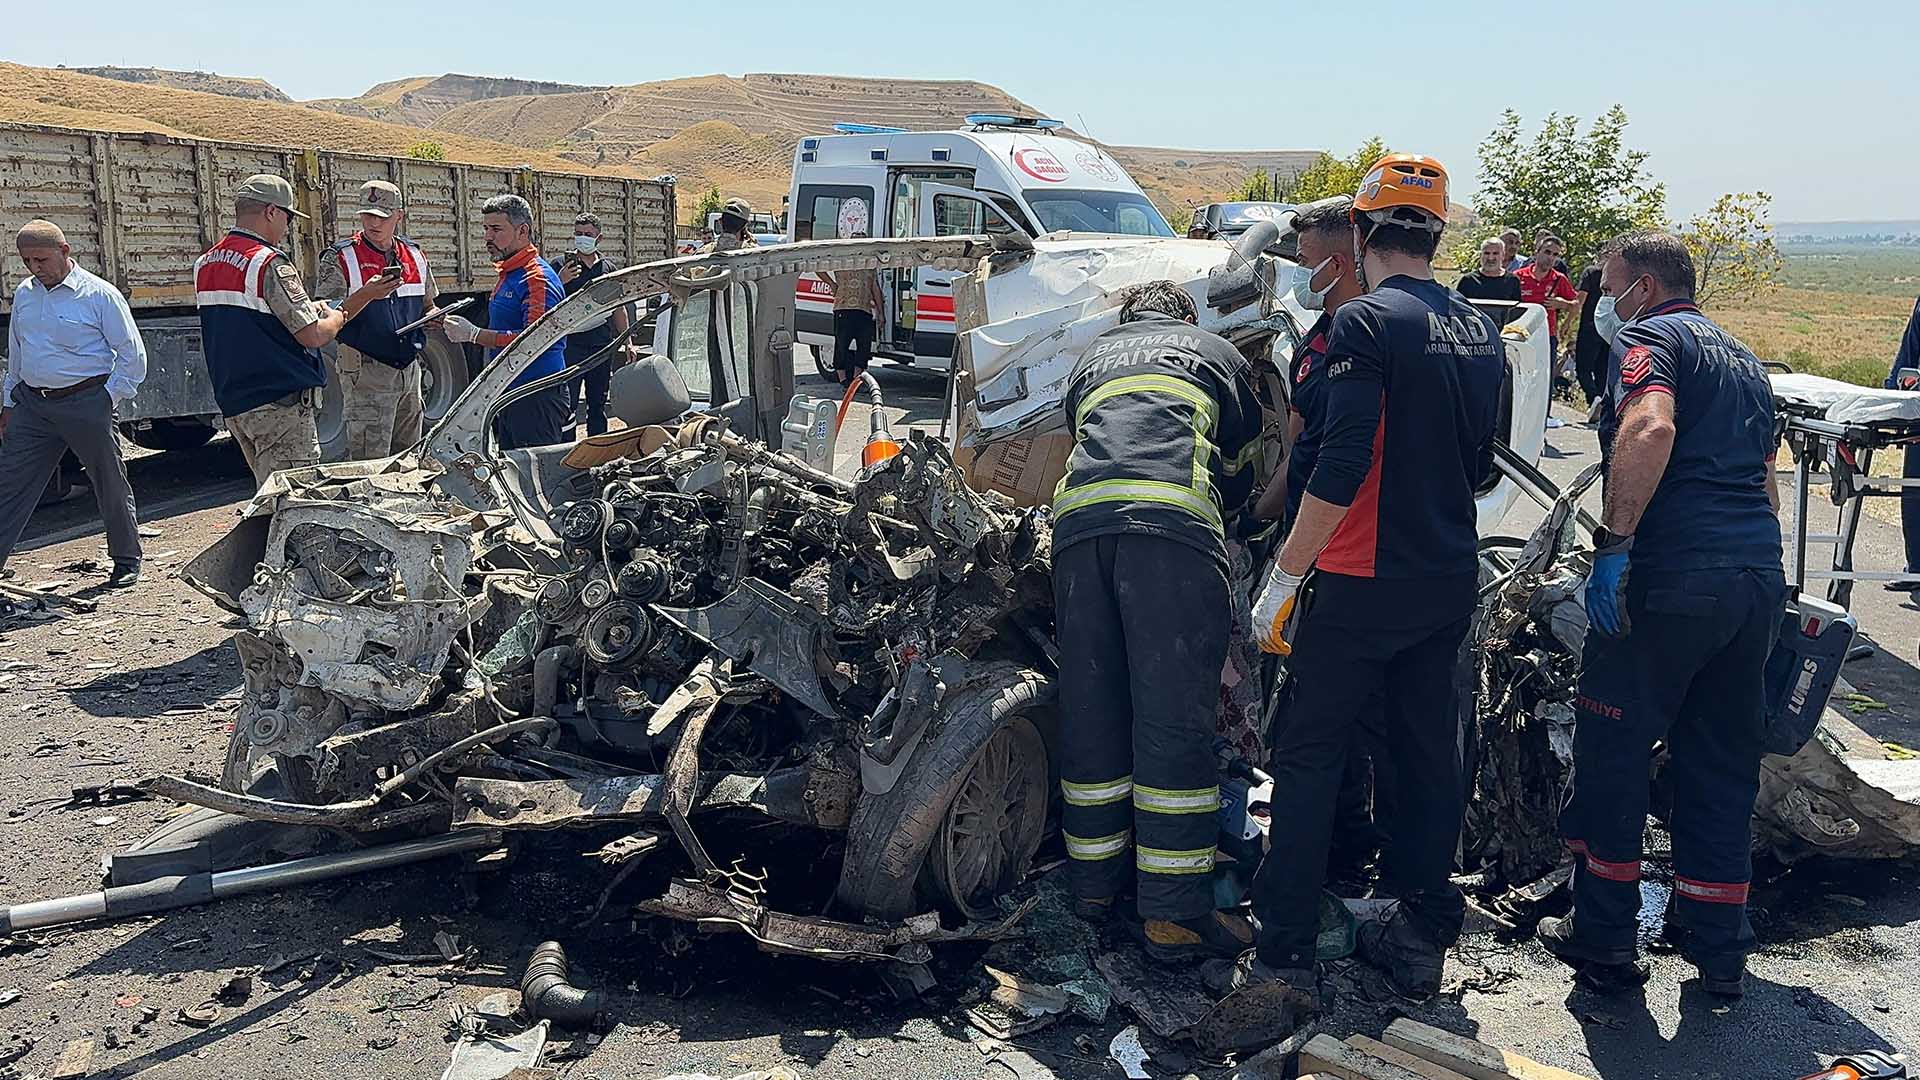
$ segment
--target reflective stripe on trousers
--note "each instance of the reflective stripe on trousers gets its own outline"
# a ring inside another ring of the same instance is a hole
[[[1209,874],[1213,867],[1215,850],[1213,846],[1188,850],[1168,850],[1136,846],[1136,866],[1141,872],[1150,874],[1181,875]]]
[[[1111,858],[1124,852],[1129,845],[1130,830],[1124,830],[1107,836],[1092,838],[1083,838],[1063,833],[1064,839],[1070,858],[1081,861],[1099,861]]]
[[[1067,804],[1075,806],[1099,806],[1121,801],[1134,792],[1131,775],[1108,783],[1074,783],[1063,780],[1061,784],[1063,798]]]
[[[1219,785],[1196,789],[1162,789],[1141,785],[1133,787],[1133,804],[1136,809],[1152,813],[1177,815],[1215,812],[1219,806]]]

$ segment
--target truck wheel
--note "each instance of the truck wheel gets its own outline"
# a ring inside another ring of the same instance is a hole
[[[336,364],[337,353],[335,345],[330,343],[323,348],[322,355],[326,381],[321,391],[320,405],[315,415],[316,432],[323,462],[343,461],[348,451],[348,445],[344,406],[344,395],[340,385]]]
[[[850,822],[836,902],[843,910],[860,917],[894,921],[915,913],[922,892],[941,907],[976,919],[998,914],[992,900],[1021,881],[1044,835],[1048,818],[1051,768],[1046,744],[1030,716],[1051,702],[1055,686],[1044,675],[1013,663],[994,663],[970,684],[955,691],[932,721],[932,728],[889,793],[860,797]]]
[[[145,427],[123,426],[122,431],[130,441],[142,448],[158,451],[174,451],[194,449],[206,444],[217,432],[213,426],[196,420],[186,419],[158,419]]]
[[[464,347],[429,333],[419,362],[421,366],[423,414],[425,424],[430,426],[442,418],[472,379]]]

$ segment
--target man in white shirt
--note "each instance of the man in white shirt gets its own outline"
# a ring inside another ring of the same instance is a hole
[[[19,230],[15,246],[31,275],[19,284],[13,299],[4,383],[4,409],[0,411],[0,566],[9,557],[65,451],[71,449],[85,467],[105,525],[113,567],[106,586],[120,589],[138,582],[142,555],[136,524],[134,501],[117,440],[115,407],[133,397],[146,373],[146,351],[126,301],[113,286],[76,264],[62,230],[49,221],[35,219]]]

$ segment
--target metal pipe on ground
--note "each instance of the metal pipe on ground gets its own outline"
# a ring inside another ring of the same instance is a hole
[[[134,885],[114,887],[95,892],[13,905],[0,910],[0,933],[102,919],[116,919],[188,907],[249,892],[285,888],[492,847],[499,843],[502,835],[496,830],[471,830],[359,850],[210,873],[165,877]]]

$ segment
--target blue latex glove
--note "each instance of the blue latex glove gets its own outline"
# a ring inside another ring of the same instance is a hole
[[[1609,637],[1622,637],[1630,627],[1624,611],[1624,598],[1629,557],[1625,550],[1613,553],[1596,554],[1585,587],[1585,601],[1589,624]]]

